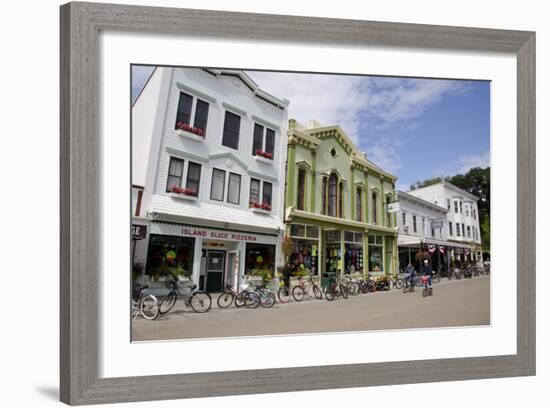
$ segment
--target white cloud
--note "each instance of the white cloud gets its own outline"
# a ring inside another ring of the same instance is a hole
[[[480,167],[485,168],[490,166],[490,152],[488,149],[485,153],[479,154],[467,154],[459,156],[456,161],[453,162],[442,168],[437,169],[433,174],[434,178],[436,176],[446,177],[444,176],[452,176],[458,174],[464,174],[473,168]]]
[[[248,73],[262,89],[276,96],[290,100],[289,117],[306,124],[311,118],[325,125],[339,124],[361,150],[366,151],[369,159],[390,172],[401,168],[401,146],[406,132],[414,126],[414,119],[421,115],[428,107],[440,101],[445,95],[463,91],[465,87],[462,81],[434,80],[335,75],[280,73],[249,71]]]

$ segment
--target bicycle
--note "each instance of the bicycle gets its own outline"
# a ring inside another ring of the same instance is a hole
[[[266,308],[270,308],[276,303],[275,296],[271,291],[264,287],[257,287],[253,292],[248,292],[248,296],[255,295],[257,296],[258,300],[255,307],[257,307],[258,303],[262,305],[262,307]]]
[[[159,303],[157,299],[154,295],[144,293],[148,286],[148,285],[143,286],[136,284],[133,289],[132,298],[132,317],[135,321],[140,314],[147,320],[153,320],[157,318],[160,312]]]
[[[298,278],[298,285],[293,287],[292,292],[292,296],[296,302],[302,302],[307,295],[311,299],[310,291],[312,291],[313,297],[319,300],[322,299],[322,293],[321,289],[317,284],[313,276],[309,275],[307,279],[307,286],[302,278]]]
[[[251,308],[257,307],[259,300],[254,292],[251,292],[246,289],[236,292],[231,285],[226,285],[223,292],[218,296],[217,303],[218,307],[222,309],[230,307],[234,303],[236,307],[248,306],[246,307]]]
[[[412,277],[409,275],[404,278],[404,283],[402,288],[404,294],[410,292],[414,292],[415,290],[415,286],[417,286],[418,278],[417,276]]]
[[[430,277],[425,275],[420,278],[420,280],[423,286],[424,286],[422,294],[423,297],[430,296],[434,295],[433,294],[433,289],[430,283]]]
[[[331,278],[329,284],[325,288],[325,298],[329,301],[333,300],[337,297],[341,296],[345,299],[349,298],[348,297],[348,288],[344,285],[342,285],[341,279],[338,277]]]
[[[186,306],[191,308],[195,313],[205,313],[210,310],[212,302],[211,296],[207,292],[198,291],[196,284],[192,284],[181,287],[175,279],[166,280],[166,285],[170,291],[167,296],[161,299],[159,306],[159,310],[160,314],[165,314],[171,311],[175,305],[178,297],[183,297]]]

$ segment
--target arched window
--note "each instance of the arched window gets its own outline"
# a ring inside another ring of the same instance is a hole
[[[330,175],[328,183],[328,215],[336,218],[337,204],[337,196],[338,180],[337,175],[333,173]]]

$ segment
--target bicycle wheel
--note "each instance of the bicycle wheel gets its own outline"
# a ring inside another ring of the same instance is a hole
[[[340,285],[340,293],[344,299],[348,299],[349,293],[349,288],[345,285]]]
[[[321,300],[323,296],[322,297],[322,292],[318,285],[314,285],[313,288],[313,293],[316,299]]]
[[[280,302],[283,303],[287,303],[290,301],[291,297],[291,292],[289,287],[283,286],[281,287],[280,287],[277,293],[277,296]]]
[[[325,298],[329,301],[330,301],[334,300],[336,295],[335,294],[333,288],[331,288],[331,285],[329,285],[325,287]]]
[[[140,315],[139,302],[133,299],[132,300],[132,320],[136,320],[139,316]]]
[[[212,302],[211,297],[208,293],[202,292],[197,292],[190,296],[189,304],[193,311],[197,313],[205,313],[209,311],[211,307]]]
[[[271,308],[275,303],[275,298],[274,294],[268,291],[263,291],[259,296],[262,307],[267,308]]]
[[[145,295],[141,300],[140,305],[140,309],[142,314],[145,319],[149,320],[153,320],[157,318],[159,314],[159,305],[158,301],[155,296],[151,295]]]
[[[402,278],[398,278],[395,282],[395,286],[398,290],[399,289],[403,288],[404,284],[404,282]]]
[[[422,294],[423,297],[426,297],[428,293],[426,288],[424,288]]]
[[[300,286],[295,286],[292,291],[292,297],[293,297],[295,301],[299,302],[303,301],[304,297],[305,297],[305,293],[304,289]]]
[[[245,292],[240,292],[235,299],[235,306],[239,308],[243,306],[245,306]]]
[[[219,296],[217,300],[217,304],[219,308],[226,308],[230,307],[233,302],[235,297],[233,293],[226,291],[227,292],[222,292]]]
[[[260,302],[259,296],[257,293],[253,292],[248,292],[247,290],[247,292],[243,294],[244,299],[246,307],[251,308],[256,308],[259,306]]]
[[[162,298],[159,304],[159,313],[162,314],[168,313],[175,306],[177,298],[177,294],[174,292],[170,292],[168,295]]]
[[[359,284],[356,282],[351,282],[349,286],[349,293],[354,296],[358,295],[359,293]]]

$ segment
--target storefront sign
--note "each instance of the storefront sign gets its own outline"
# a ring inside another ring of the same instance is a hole
[[[195,237],[199,237],[216,240],[242,241],[251,242],[256,242],[257,238],[255,235],[243,233],[233,232],[227,231],[213,230],[201,228],[187,227],[181,227],[181,235],[186,236]]]
[[[147,226],[145,225],[137,225],[133,224],[132,227],[131,231],[133,241],[134,240],[141,240],[146,238],[147,234]]]
[[[394,213],[399,211],[399,202],[393,202],[388,204],[388,210],[387,208],[388,213]]]

